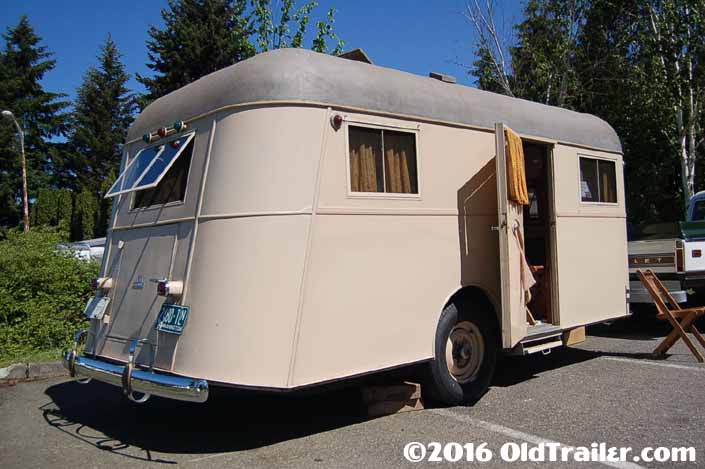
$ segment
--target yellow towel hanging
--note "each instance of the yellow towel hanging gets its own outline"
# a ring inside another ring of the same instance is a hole
[[[522,205],[529,205],[529,200],[526,179],[523,147],[521,138],[509,128],[505,128],[506,143],[507,189],[507,195],[509,199]]]

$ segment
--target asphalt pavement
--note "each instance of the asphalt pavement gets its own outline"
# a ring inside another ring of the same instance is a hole
[[[356,388],[340,389],[314,395],[262,396],[227,392],[215,393],[205,405],[189,404],[154,398],[141,407],[124,399],[118,388],[94,382],[84,386],[63,378],[24,383],[0,388],[0,466],[5,467],[122,467],[182,465],[188,467],[421,467],[429,461],[414,464],[405,460],[403,451],[407,442],[483,444],[495,454],[492,461],[474,464],[484,467],[508,467],[500,458],[500,448],[508,442],[535,444],[550,442],[567,447],[588,446],[595,441],[639,450],[646,446],[695,447],[698,461],[684,467],[705,467],[705,411],[701,410],[705,389],[705,365],[699,364],[680,341],[665,360],[653,360],[649,353],[668,330],[663,324],[639,323],[633,319],[591,327],[587,342],[546,355],[503,359],[489,392],[473,407],[434,408],[371,419],[366,417]],[[672,467],[672,463],[639,462],[608,464],[614,467]],[[532,464],[553,467],[577,467],[573,462]],[[458,467],[461,463],[442,462],[430,464],[434,467]],[[606,467],[604,463],[590,462],[578,467]],[[513,467],[524,467],[533,463],[519,463]]]

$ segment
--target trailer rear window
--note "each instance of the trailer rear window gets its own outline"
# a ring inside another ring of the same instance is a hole
[[[616,169],[614,161],[592,158],[580,157],[580,163],[581,201],[586,202],[609,203],[617,203],[616,178]]]
[[[134,197],[133,208],[141,208],[175,202],[184,201],[194,143],[192,139],[184,149],[180,157],[168,170],[158,184],[154,187],[137,191]]]
[[[140,150],[119,176],[107,193],[106,198],[114,197],[118,195],[157,187],[170,171],[172,167],[178,163],[181,156],[192,143],[194,133],[190,133],[150,147]]]
[[[416,147],[416,137],[414,133],[354,126],[348,126],[350,173],[350,188],[352,192],[377,193],[418,194],[417,156]]]

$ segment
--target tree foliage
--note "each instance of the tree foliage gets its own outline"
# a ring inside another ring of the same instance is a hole
[[[156,73],[152,78],[138,75],[137,79],[148,89],[140,104],[144,105],[203,76],[248,58],[259,52],[288,47],[303,47],[311,21],[311,17],[318,4],[316,0],[311,0],[300,6],[293,0],[282,0],[277,10],[269,0],[169,0],[168,8],[162,11],[165,28],[150,27],[148,45],[150,63],[148,67]],[[328,52],[328,41],[334,41],[332,53],[340,53],[343,44],[334,31],[335,11],[330,9],[325,18],[315,22],[316,30],[310,48],[319,52]]]
[[[66,117],[64,110],[68,103],[63,101],[64,95],[45,90],[41,81],[55,65],[52,55],[31,26],[27,17],[23,15],[16,26],[9,28],[4,35],[5,46],[0,55],[0,108],[12,111],[25,132],[25,146],[28,171],[28,186],[30,197],[35,196],[39,189],[50,185],[59,144],[51,142],[51,138],[62,134],[66,127]],[[21,185],[20,154],[15,127],[7,118],[0,119],[0,226],[16,226],[20,219],[21,203]]]
[[[244,15],[248,0],[169,0],[167,9],[161,10],[165,29],[159,29],[153,26],[149,28],[149,39],[147,43],[149,60],[148,67],[155,72],[154,78],[138,75],[137,78],[147,89],[143,104],[147,103],[188,84],[203,76],[254,55],[255,49],[249,41],[249,26]]]
[[[73,333],[86,321],[81,314],[85,303],[91,292],[90,279],[98,273],[98,263],[81,261],[75,258],[70,251],[58,251],[57,246],[63,237],[53,230],[36,227],[26,234],[16,230],[9,231],[7,239],[0,241],[0,359],[19,357],[33,351],[54,349],[69,345]]]
[[[705,154],[702,132],[705,116],[702,104],[705,93],[705,1],[701,0],[529,0],[526,4],[523,19],[516,26],[516,40],[509,50],[512,65],[501,75],[493,64],[498,61],[496,50],[486,47],[487,40],[478,40],[476,59],[472,72],[481,88],[594,114],[606,120],[616,129],[623,142],[628,215],[632,222],[676,221],[682,217],[684,204],[697,187],[705,181],[705,170],[696,164]],[[508,91],[496,85],[504,81],[509,85]]]

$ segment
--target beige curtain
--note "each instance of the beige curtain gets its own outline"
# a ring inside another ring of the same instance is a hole
[[[377,179],[376,160],[375,149],[371,146],[362,144],[355,148],[351,149],[350,155],[351,177],[351,190],[354,192],[377,192]]]
[[[508,198],[513,201],[522,205],[529,205],[529,200],[526,179],[523,147],[521,137],[507,127],[505,131],[506,141],[507,193]]]
[[[610,202],[616,201],[616,197],[613,191],[613,187],[610,180],[610,175],[603,171],[602,176],[601,187],[603,192],[601,201]]]
[[[386,150],[386,191],[394,193],[412,193],[411,177],[409,169],[409,163],[406,151],[391,148]]]

